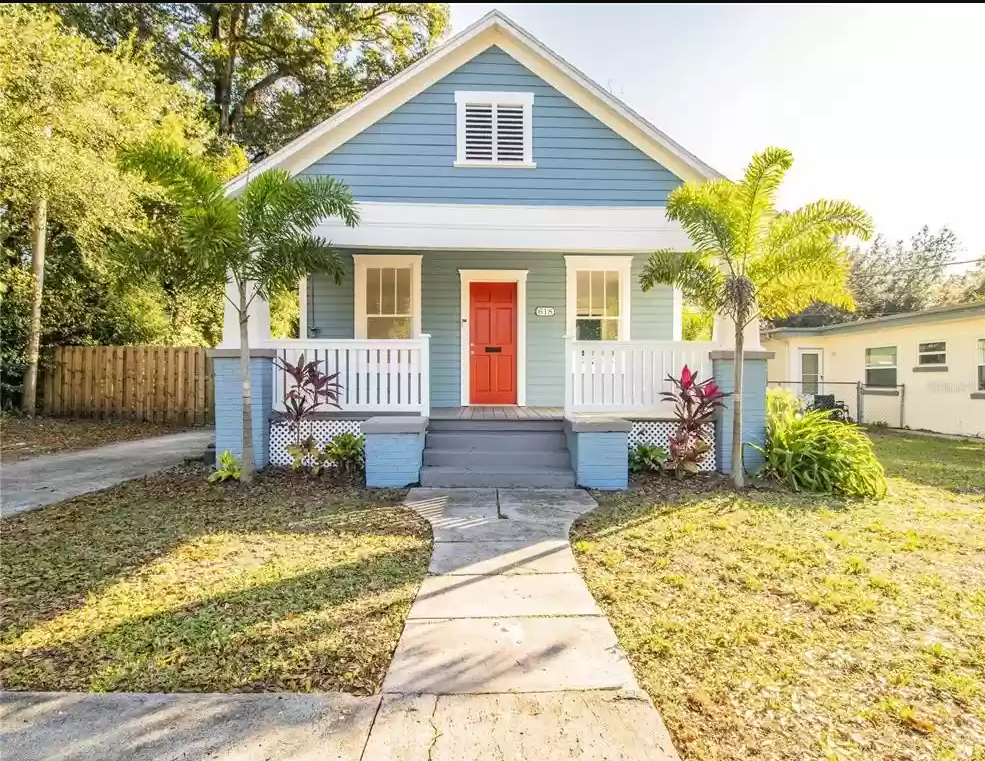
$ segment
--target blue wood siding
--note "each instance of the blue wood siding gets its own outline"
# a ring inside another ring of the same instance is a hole
[[[498,48],[491,47],[309,167],[304,174],[331,174],[345,181],[359,200],[378,202],[410,202],[545,205],[614,205],[631,206],[664,205],[669,192],[682,181]],[[536,169],[480,168],[456,168],[456,108],[453,95],[457,91],[533,91],[533,157]]]
[[[560,406],[563,401],[563,340],[566,324],[566,275],[564,255],[560,253],[472,252],[437,252],[424,253],[422,264],[422,330],[431,335],[431,402],[433,406],[456,406],[460,404],[461,364],[461,290],[459,269],[528,269],[526,314],[527,336],[527,404],[531,406]],[[344,255],[346,276],[341,287],[322,274],[315,274],[308,278],[309,335],[314,338],[354,338],[354,287],[351,251]],[[634,257],[631,305],[631,338],[642,340],[672,340],[673,297],[671,289],[660,286],[644,294],[639,286],[638,275],[646,256]],[[534,311],[537,306],[554,306],[556,311],[554,317],[536,317]]]

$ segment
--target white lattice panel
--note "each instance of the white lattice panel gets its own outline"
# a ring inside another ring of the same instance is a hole
[[[313,435],[317,444],[321,447],[339,433],[348,432],[358,436],[361,432],[361,423],[356,420],[316,420],[301,423],[301,440]],[[272,423],[270,427],[270,463],[274,465],[285,466],[292,464],[292,459],[286,448],[297,440],[295,431],[286,423]]]
[[[633,421],[633,426],[628,436],[628,445],[630,449],[639,444],[657,445],[669,450],[669,440],[677,427],[677,423],[672,421],[646,420],[648,421]],[[716,470],[715,430],[713,423],[708,423],[702,429],[705,440],[709,443],[711,448],[700,462],[701,471],[708,472]]]

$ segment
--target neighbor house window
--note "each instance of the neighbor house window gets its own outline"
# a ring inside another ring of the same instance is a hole
[[[413,338],[420,334],[420,255],[392,256],[354,255],[355,273],[355,330],[357,338],[377,340]]]
[[[534,97],[533,93],[490,92],[455,92],[457,116],[457,149],[455,166],[534,168],[532,141],[532,110]]]
[[[980,392],[985,392],[985,338],[977,340],[977,390]]]
[[[946,365],[946,342],[931,342],[927,343],[920,343],[918,346],[918,365]]]
[[[600,256],[596,257],[566,256],[568,334],[578,340],[629,340],[630,311],[631,256]]]
[[[867,386],[880,387],[895,387],[897,383],[897,346],[865,349],[865,382]]]

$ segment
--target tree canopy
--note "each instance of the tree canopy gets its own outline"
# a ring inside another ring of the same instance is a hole
[[[160,193],[139,174],[127,171],[119,163],[120,152],[132,141],[155,137],[202,151],[214,134],[202,116],[199,96],[167,81],[147,65],[140,52],[127,44],[112,53],[65,29],[56,17],[12,5],[0,7],[0,280],[0,328],[3,334],[3,381],[8,405],[27,364],[28,322],[35,282],[30,270],[32,216],[39,199],[47,200],[46,246],[48,254],[48,275],[41,301],[41,346],[98,342],[211,343],[221,322],[218,296],[198,301],[176,291],[167,293],[158,282],[132,280],[124,285],[118,260],[110,253],[149,231],[154,196]]]
[[[180,86],[173,85],[144,65],[139,52],[127,46],[108,54],[88,40],[65,32],[56,18],[9,7],[0,12],[0,202],[13,226],[28,217],[37,198],[46,197],[50,222],[74,236],[83,251],[98,252],[111,232],[124,233],[134,230],[142,220],[141,196],[147,187],[140,175],[121,170],[116,158],[121,146],[158,135],[177,141],[203,144],[209,137],[208,125],[200,118],[198,98]]]
[[[220,135],[234,138],[253,159],[267,155],[357,99],[431,50],[443,35],[450,19],[447,4],[431,3],[41,3],[61,16],[63,20],[109,51],[132,36],[149,46],[149,52],[167,78],[195,89],[207,99],[209,116]]]

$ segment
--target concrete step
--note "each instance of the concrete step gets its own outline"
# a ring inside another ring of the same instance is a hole
[[[505,451],[501,449],[489,451],[482,450],[442,449],[426,448],[423,454],[423,464],[434,466],[452,466],[464,469],[484,469],[488,467],[506,467],[516,466],[564,468],[570,465],[570,456],[567,450],[528,451],[514,450]]]
[[[451,488],[484,487],[507,488],[519,487],[536,488],[575,488],[575,476],[571,468],[523,467],[483,467],[479,469],[465,469],[460,467],[427,465],[421,468],[421,486],[426,487]]]
[[[433,431],[429,430],[426,435],[426,448],[439,450],[466,451],[542,452],[547,451],[566,451],[566,436],[560,432],[538,431],[509,432],[505,431]]]
[[[483,431],[518,432],[520,431],[557,432],[563,431],[564,424],[562,420],[471,420],[449,419],[430,419],[428,423],[428,431],[466,431],[470,432]]]

